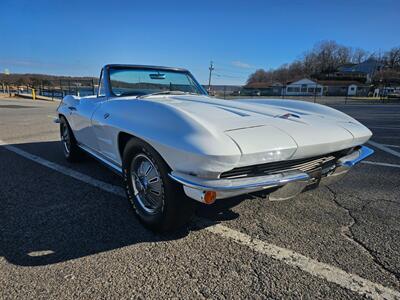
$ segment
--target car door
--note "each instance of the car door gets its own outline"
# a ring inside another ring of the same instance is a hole
[[[99,151],[99,146],[92,124],[92,117],[94,113],[99,107],[102,102],[106,101],[106,97],[103,91],[102,84],[103,77],[101,73],[99,84],[99,88],[97,96],[81,98],[79,102],[75,107],[71,109],[71,119],[73,124],[75,137],[79,144],[90,148],[90,150]]]
[[[112,110],[113,103],[114,105],[117,100],[115,99],[104,103],[97,109],[93,115],[92,120],[93,129],[97,138],[99,150],[104,158],[113,163],[119,165],[120,163],[117,149],[118,149],[117,141],[118,129],[114,125],[115,119],[115,115]]]

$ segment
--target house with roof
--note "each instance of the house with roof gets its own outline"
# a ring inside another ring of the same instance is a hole
[[[384,66],[382,62],[374,58],[369,58],[363,62],[356,64],[347,64],[340,66],[335,74],[336,77],[341,77],[357,79],[363,79],[367,83],[371,82],[373,76],[376,72],[381,70]]]
[[[369,92],[370,86],[356,81],[325,80],[321,80],[317,81],[323,86],[323,95],[326,96],[367,96]]]
[[[366,84],[360,83],[359,81],[329,80],[314,80],[307,78],[303,78],[303,79],[288,83],[284,91],[286,96],[367,96],[369,92],[370,86]]]
[[[323,86],[316,81],[312,80],[308,78],[304,78],[293,82],[289,82],[286,86],[284,90],[284,95],[289,96],[322,96],[323,90]]]

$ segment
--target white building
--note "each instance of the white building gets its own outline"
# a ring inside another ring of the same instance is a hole
[[[323,86],[316,82],[307,78],[306,78],[287,84],[285,92],[286,97],[287,96],[322,96],[323,90]]]

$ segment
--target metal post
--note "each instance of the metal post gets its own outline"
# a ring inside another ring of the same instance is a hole
[[[213,63],[211,60],[209,70],[209,76],[208,89],[209,94],[211,90],[211,80],[212,72],[214,69]]]
[[[92,87],[93,95],[95,95],[95,89],[94,80],[92,77]]]
[[[226,86],[224,86],[224,91],[223,89],[224,93],[223,96],[224,94],[224,99],[226,99]]]
[[[315,85],[314,94],[314,103],[316,103],[316,96],[317,88],[317,84]]]

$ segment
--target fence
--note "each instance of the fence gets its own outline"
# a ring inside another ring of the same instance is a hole
[[[250,87],[216,86],[211,86],[211,95],[225,99],[252,98],[268,98],[293,99],[325,104],[348,103],[383,103],[399,101],[400,99],[392,98],[386,93],[387,87],[382,86],[378,87],[370,85],[354,83],[342,85],[335,82],[328,85],[316,84],[299,84],[277,85],[268,86],[256,85]]]
[[[293,99],[325,104],[370,103],[378,103],[399,102],[400,98],[393,98],[387,93],[388,87],[384,86],[380,87],[357,84],[344,85],[298,84],[288,84],[290,85],[256,86],[252,87],[230,86],[226,85],[212,86],[210,94],[219,98],[227,99],[250,98],[270,98]],[[7,94],[31,95],[34,88],[37,96],[42,96],[51,99],[61,99],[66,95],[88,96],[97,94],[97,80],[93,79],[86,80],[64,79],[48,80],[39,81],[34,84],[28,85],[9,84],[5,82],[0,82],[0,92]],[[396,89],[400,90],[400,86]]]
[[[10,84],[6,82],[0,82],[0,92],[7,94],[31,95],[34,88],[36,96],[42,96],[47,97],[53,99],[62,99],[66,95],[71,95],[84,96],[95,95],[97,92],[97,82],[95,79],[89,80],[79,80],[62,79],[58,80],[45,80],[36,82],[33,84]]]

